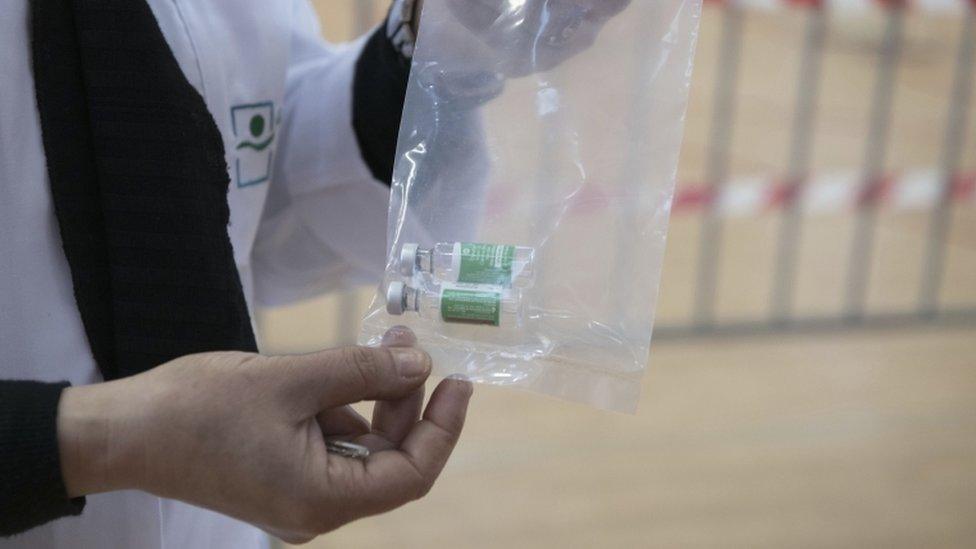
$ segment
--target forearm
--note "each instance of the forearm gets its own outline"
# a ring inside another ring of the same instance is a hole
[[[139,399],[131,398],[130,380],[125,379],[96,385],[72,387],[65,383],[52,384],[26,381],[0,381],[0,536],[13,535],[62,517],[80,514],[85,504],[84,496],[104,492],[142,487],[142,471],[137,433],[140,411],[132,409],[134,402],[147,402],[149,395],[141,395]]]

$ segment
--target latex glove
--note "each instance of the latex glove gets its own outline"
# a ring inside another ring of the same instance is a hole
[[[446,0],[454,15],[474,36],[490,48],[497,63],[495,69],[507,76],[523,76],[536,72],[548,71],[569,58],[590,47],[606,22],[627,7],[631,0]]]
[[[482,105],[504,91],[506,79],[547,71],[592,46],[605,23],[628,6],[631,0],[430,0],[422,3],[432,8],[436,2],[445,2],[449,9],[439,9],[425,18],[422,40],[440,49],[419,56],[425,61],[414,63],[414,76],[418,84],[428,92],[432,102],[440,112],[464,111]]]

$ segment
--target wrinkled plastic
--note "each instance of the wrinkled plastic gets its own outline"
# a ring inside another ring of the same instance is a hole
[[[700,0],[426,0],[401,126],[389,215],[389,250],[386,277],[364,320],[360,343],[376,346],[389,326],[410,326],[433,358],[437,375],[462,374],[477,382],[523,388],[616,411],[635,411],[648,355],[700,11]],[[519,329],[442,322],[414,315],[393,316],[387,313],[385,289],[391,282],[404,280],[398,265],[401,246],[408,242],[427,247],[446,242],[499,243],[535,248],[535,284],[523,292],[525,317]]]

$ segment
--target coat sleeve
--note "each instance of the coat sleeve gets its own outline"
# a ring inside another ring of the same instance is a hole
[[[84,498],[71,499],[67,496],[61,473],[57,434],[57,418],[60,396],[67,383],[44,383],[28,381],[0,381],[0,536],[11,536],[61,517],[79,515],[84,507]]]
[[[266,306],[280,305],[341,287],[379,280],[385,259],[386,227],[390,180],[410,64],[393,49],[382,27],[352,43],[335,45],[322,40],[316,16],[306,0],[295,0],[293,31],[278,152],[275,159],[275,174],[256,239],[252,259],[257,304]]]

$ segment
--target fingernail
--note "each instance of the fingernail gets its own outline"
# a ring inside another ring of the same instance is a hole
[[[451,380],[464,391],[467,397],[470,398],[473,393],[473,384],[469,377],[463,374],[457,373],[447,377]]]
[[[402,326],[395,326],[391,328],[383,335],[381,344],[384,346],[408,346],[416,344],[416,338],[413,333],[408,327]]]
[[[414,378],[427,375],[430,369],[430,360],[428,354],[416,348],[391,348],[390,350],[399,373],[403,378]]]

